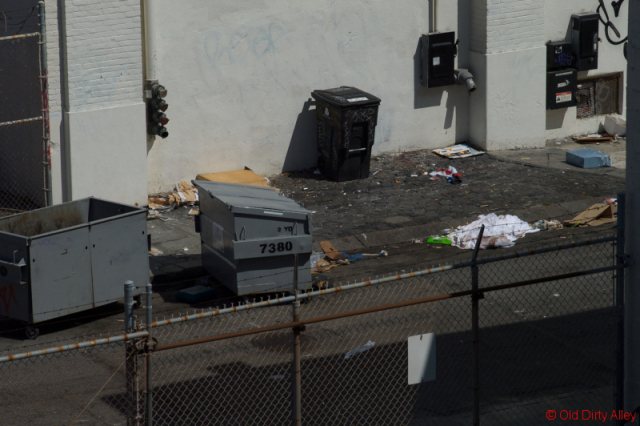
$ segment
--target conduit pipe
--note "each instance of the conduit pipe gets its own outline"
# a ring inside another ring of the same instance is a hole
[[[157,52],[156,41],[156,21],[155,17],[157,5],[157,0],[143,0],[142,4],[143,6],[143,21],[144,29],[143,33],[145,53],[144,57],[145,67],[145,79],[148,81],[152,81],[157,80],[156,71]]]

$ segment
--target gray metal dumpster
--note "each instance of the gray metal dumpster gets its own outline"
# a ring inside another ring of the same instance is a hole
[[[123,282],[132,279],[136,286],[136,295],[141,293],[148,280],[148,257],[146,223],[146,209],[139,208],[93,198],[88,198],[0,218],[0,315],[16,319],[31,324],[89,309],[123,299]],[[32,327],[27,328],[27,337],[36,338],[38,331]]]
[[[202,265],[217,279],[238,295],[287,291],[294,290],[294,254],[298,260],[298,290],[311,288],[310,264],[311,246],[311,212],[271,188],[203,181],[192,181],[199,190],[200,212],[198,219],[202,245]]]

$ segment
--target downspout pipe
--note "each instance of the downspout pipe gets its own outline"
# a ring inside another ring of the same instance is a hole
[[[437,31],[437,0],[430,0],[430,33],[438,32]]]
[[[144,32],[143,32],[145,52],[144,58],[145,66],[145,80],[148,82],[153,81],[157,81],[156,66],[157,57],[155,16],[157,5],[157,0],[143,0],[143,18]]]

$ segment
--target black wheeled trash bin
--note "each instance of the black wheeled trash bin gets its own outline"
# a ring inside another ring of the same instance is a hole
[[[319,156],[319,168],[327,178],[336,181],[344,181],[367,178],[369,174],[371,151],[374,139],[380,99],[354,87],[342,86],[342,87],[324,90],[316,90],[312,92],[312,96],[316,101],[317,137]]]

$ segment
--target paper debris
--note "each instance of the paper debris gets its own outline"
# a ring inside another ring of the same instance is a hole
[[[480,155],[485,153],[483,151],[479,151],[464,144],[458,144],[446,148],[442,148],[433,150],[433,152],[444,157],[453,159],[458,158],[462,158]]]
[[[479,215],[477,220],[460,228],[446,236],[451,240],[452,245],[464,249],[474,249],[479,233],[481,226],[485,225],[483,236],[480,246],[481,249],[492,248],[505,248],[514,246],[516,240],[528,233],[538,232],[539,229],[533,228],[526,222],[513,215],[498,215],[492,213],[488,215]]]
[[[149,250],[149,254],[156,256],[163,255],[164,253],[160,250],[155,247],[151,247],[151,250]]]
[[[573,219],[564,221],[564,226],[569,227],[573,227],[577,226],[581,227],[592,226],[598,226],[604,224],[617,222],[616,213],[616,205],[612,204],[607,204],[599,203],[593,205],[589,208],[581,213]]]
[[[321,241],[320,245],[327,257],[332,260],[341,260],[345,259],[345,258],[342,253],[338,250],[328,241]]]

